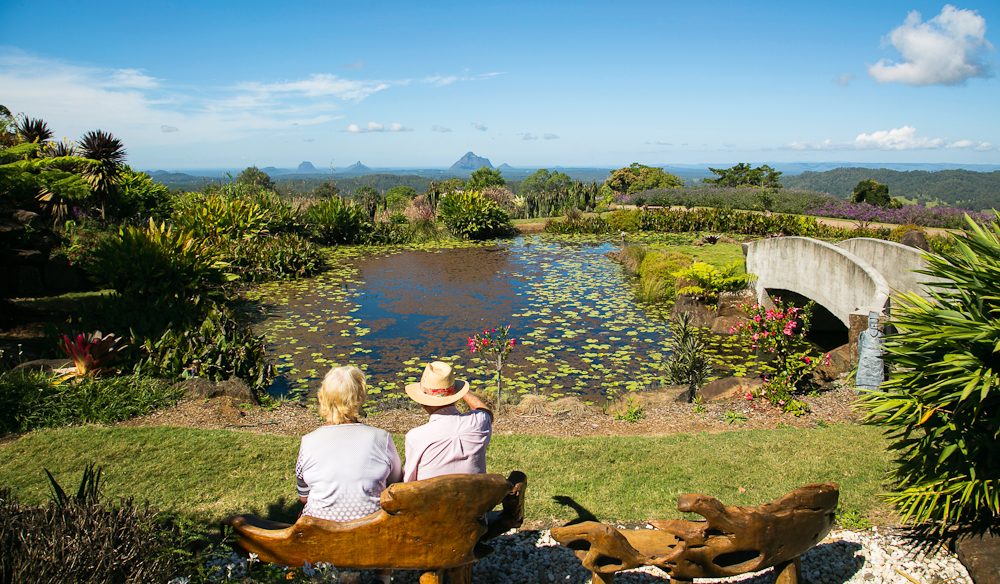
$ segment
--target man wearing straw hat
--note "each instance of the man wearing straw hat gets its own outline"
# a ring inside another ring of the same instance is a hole
[[[421,405],[430,416],[428,422],[409,431],[405,438],[405,460],[403,481],[411,481],[425,479],[448,474],[474,474],[486,472],[486,452],[492,432],[492,413],[478,397],[469,392],[469,383],[463,380],[455,380],[451,365],[440,361],[435,361],[427,365],[419,382],[407,385],[405,389],[409,397]],[[463,399],[471,410],[461,414],[454,404]]]

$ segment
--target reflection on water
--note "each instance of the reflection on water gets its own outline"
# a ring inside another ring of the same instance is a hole
[[[367,255],[362,249],[335,249],[332,270],[310,280],[267,285],[256,292],[260,300],[271,307],[272,317],[262,325],[272,354],[278,356],[278,368],[292,388],[315,390],[322,375],[332,365],[355,364],[365,369],[373,392],[389,398],[399,396],[405,383],[417,380],[425,362],[437,358],[451,360],[460,374],[468,377],[480,392],[493,388],[490,370],[466,348],[466,337],[483,328],[510,323],[519,343],[505,370],[505,387],[520,393],[535,392],[553,396],[580,395],[595,400],[610,390],[638,389],[661,382],[660,365],[669,335],[664,310],[635,304],[631,285],[605,253],[615,248],[610,243],[566,237],[532,236],[489,245],[469,245],[444,249],[404,249]]]

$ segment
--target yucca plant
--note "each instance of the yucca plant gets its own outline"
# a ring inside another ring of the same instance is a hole
[[[713,372],[713,367],[707,355],[703,332],[693,325],[689,313],[682,313],[671,322],[671,339],[669,345],[670,354],[666,361],[666,374],[671,383],[687,385],[687,402],[693,402],[698,389],[705,383]]]
[[[123,171],[126,158],[126,151],[122,142],[111,134],[100,130],[85,133],[79,143],[79,150],[82,156],[96,162],[84,170],[84,175],[98,199],[102,216],[104,212],[104,206],[118,182]]]
[[[17,120],[16,127],[17,133],[24,142],[43,144],[51,140],[53,136],[53,133],[44,120],[39,118],[29,118],[26,116],[22,116]]]
[[[944,280],[935,283],[929,301],[914,294],[903,294],[894,308],[892,322],[897,332],[886,337],[886,360],[892,367],[891,378],[877,390],[864,392],[860,400],[867,411],[866,422],[883,427],[896,456],[895,481],[896,491],[889,496],[907,522],[935,524],[942,531],[955,522],[1000,526],[1000,226],[982,227],[967,217],[968,229],[965,237],[956,237],[954,248],[939,255],[928,255],[929,266],[920,273]]]

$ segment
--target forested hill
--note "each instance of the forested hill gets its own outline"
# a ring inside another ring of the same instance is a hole
[[[977,210],[1000,208],[1000,171],[982,172],[963,170],[923,171],[899,171],[884,169],[856,168],[852,167],[820,172],[805,172],[798,175],[781,177],[782,184],[788,189],[810,190],[828,193],[846,199],[860,180],[871,179],[888,185],[892,196],[901,196],[926,202],[937,200],[952,206],[957,206]]]

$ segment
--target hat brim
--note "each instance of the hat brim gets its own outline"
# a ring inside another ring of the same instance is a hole
[[[455,380],[456,391],[454,394],[446,396],[434,396],[424,393],[422,388],[419,382],[405,385],[405,390],[408,396],[413,400],[422,405],[433,406],[443,406],[452,404],[462,399],[470,388],[469,383],[464,380]]]

